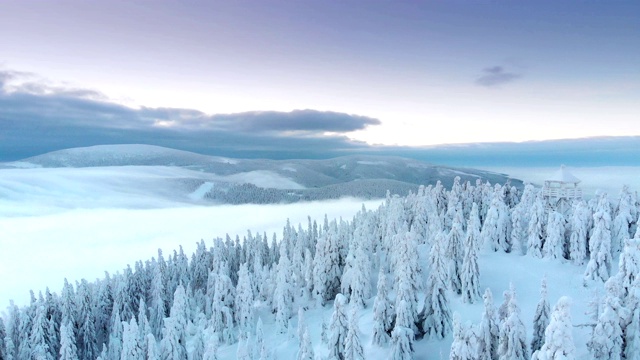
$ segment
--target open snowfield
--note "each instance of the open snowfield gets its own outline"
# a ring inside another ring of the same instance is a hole
[[[209,179],[210,175],[174,167],[146,166],[145,167],[0,169],[0,277],[2,284],[0,295],[0,309],[4,309],[12,298],[19,304],[28,304],[29,290],[40,291],[47,286],[58,293],[65,277],[71,282],[85,278],[91,281],[104,275],[104,271],[116,272],[141,259],[151,259],[160,247],[166,253],[182,245],[188,256],[202,238],[210,245],[213,238],[239,234],[241,238],[250,229],[253,233],[266,232],[270,239],[274,232],[280,237],[287,218],[294,224],[302,223],[306,229],[308,215],[319,221],[327,214],[330,218],[339,217],[350,218],[361,208],[363,201],[356,199],[282,205],[229,205],[203,206],[196,197],[198,188],[191,192],[177,188],[179,183],[170,181],[186,178]],[[376,208],[381,201],[365,201],[367,208]],[[273,184],[278,180],[273,176],[266,178]],[[254,179],[256,174],[252,174],[246,178]]]
[[[640,167],[634,166],[612,166],[590,167],[574,167],[568,166],[567,169],[582,181],[579,185],[582,189],[586,198],[591,198],[598,190],[607,192],[611,200],[616,198],[623,185],[629,185],[632,190],[636,191],[640,190]],[[507,174],[514,178],[529,182],[537,186],[542,186],[546,178],[554,174],[559,168],[559,167],[481,167],[484,169],[490,171]]]

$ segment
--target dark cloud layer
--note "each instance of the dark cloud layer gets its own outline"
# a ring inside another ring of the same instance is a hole
[[[323,157],[340,155],[343,151],[368,148],[366,144],[352,141],[340,134],[380,124],[379,120],[367,117],[334,112],[323,112],[312,110],[297,110],[290,112],[277,112],[271,111],[210,115],[191,109],[161,108],[147,108],[135,109],[106,101],[100,93],[91,90],[66,88],[32,81],[23,81],[14,86],[13,81],[30,77],[31,74],[0,70],[0,161],[9,161],[64,148],[105,144],[140,143],[159,145],[209,154],[244,157]],[[330,133],[339,135],[324,135]]]
[[[483,75],[476,80],[476,84],[487,87],[493,87],[512,82],[522,77],[522,74],[511,72],[506,71],[503,66],[494,66],[483,69]]]

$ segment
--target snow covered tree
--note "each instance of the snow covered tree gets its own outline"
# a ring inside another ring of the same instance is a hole
[[[236,355],[236,359],[239,360],[250,360],[250,353],[248,347],[248,341],[245,336],[241,336],[239,342],[238,340]]]
[[[624,185],[621,191],[616,213],[613,223],[612,232],[612,252],[614,256],[620,253],[625,240],[629,239],[631,237],[630,230],[630,226],[636,219],[637,213],[631,192],[628,186]]]
[[[604,282],[610,277],[611,273],[612,258],[611,251],[611,238],[610,225],[611,219],[609,213],[610,206],[606,193],[600,196],[597,209],[593,216],[594,226],[593,231],[589,240],[590,258],[584,276],[585,281],[591,280],[595,280]]]
[[[430,252],[429,257],[430,270],[427,282],[427,290],[424,308],[419,318],[423,319],[422,327],[423,331],[431,338],[440,339],[444,338],[451,330],[451,314],[447,292],[446,281],[446,268],[445,256],[442,249],[442,243],[445,236],[441,233],[435,239]]]
[[[349,323],[347,335],[345,339],[344,350],[344,360],[365,360],[364,351],[360,341],[358,321],[357,307],[352,307],[351,315],[349,319]]]
[[[550,307],[547,297],[547,281],[545,276],[542,280],[540,293],[541,297],[536,308],[533,325],[533,338],[531,344],[531,349],[532,353],[540,349],[541,348],[545,338],[545,331],[549,323]]]
[[[278,332],[282,334],[287,333],[289,319],[291,316],[291,306],[294,299],[292,285],[290,282],[292,278],[290,261],[283,246],[281,246],[279,264],[278,262],[276,286],[273,296],[273,306],[276,313],[276,327]]]
[[[373,328],[372,343],[379,346],[387,345],[389,338],[388,332],[389,333],[391,329],[392,310],[388,299],[387,290],[387,284],[385,272],[382,266],[380,268],[377,286],[377,293],[373,307]]]
[[[205,329],[198,329],[194,337],[193,348],[189,355],[189,360],[202,360],[206,351],[205,336],[204,338]]]
[[[590,212],[586,203],[582,200],[574,202],[570,223],[570,229],[571,233],[570,237],[569,254],[569,258],[577,265],[582,265],[587,257],[587,240]]]
[[[370,281],[371,264],[369,259],[370,255],[366,245],[367,238],[363,228],[357,227],[352,238],[349,245],[349,252],[346,258],[346,265],[342,276],[341,287],[342,293],[349,296],[350,303],[361,308],[365,307],[365,299],[369,298],[371,290]]]
[[[590,340],[587,345],[594,359],[620,359],[622,354],[623,338],[623,334],[619,317],[615,309],[614,299],[608,296],[606,296],[602,312],[599,317]]]
[[[297,360],[314,360],[315,358],[313,347],[310,337],[309,333],[308,328],[305,327],[297,356]]]
[[[550,211],[547,224],[547,236],[543,246],[543,254],[545,258],[556,259],[563,259],[564,255],[565,227],[565,221],[563,215],[556,211]]]
[[[415,336],[413,330],[409,328],[400,326],[396,326],[392,332],[391,349],[391,354],[388,360],[413,360],[414,348],[413,344]]]
[[[164,283],[164,275],[160,263],[158,263],[153,268],[153,275],[151,283],[150,295],[151,299],[150,306],[151,304],[150,318],[149,320],[152,332],[155,338],[160,339],[161,337],[161,332],[163,324],[163,320],[167,314],[167,310],[165,306],[166,302],[166,293]],[[159,253],[161,256],[161,252],[159,249]]]
[[[463,218],[462,209],[459,204],[458,207],[453,214],[453,218],[451,224],[451,228],[447,236],[447,247],[446,254],[450,261],[450,278],[451,290],[457,294],[462,294],[462,270],[464,254],[463,241],[465,234],[463,230]]]
[[[75,345],[76,340],[71,328],[65,324],[62,324],[60,328],[60,360],[78,360],[77,350]]]
[[[498,184],[496,184],[496,188],[485,220],[482,229],[482,233],[483,243],[494,251],[502,250],[506,252],[511,252],[511,220],[509,216],[509,211],[504,201],[502,193]]]
[[[330,327],[331,337],[329,343],[330,359],[340,360],[344,360],[345,350],[345,341],[348,331],[348,321],[346,313],[347,300],[345,296],[341,294],[337,294],[334,303],[334,310],[332,315]]]
[[[466,236],[470,237],[469,241],[473,243],[475,247],[476,253],[481,250],[482,246],[481,228],[481,224],[479,214],[478,205],[474,202],[468,219],[467,226],[467,232]]]
[[[395,303],[398,310],[401,301],[406,301],[405,313],[401,314],[396,311],[396,322],[398,322],[397,316],[406,316],[406,322],[403,326],[409,327],[417,332],[418,314],[418,300],[417,296],[420,282],[419,278],[421,271],[419,267],[418,254],[414,235],[410,232],[403,231],[396,235],[397,244],[394,250],[395,263],[396,295]],[[442,262],[443,269],[443,273],[446,272],[445,266]]]
[[[210,336],[207,342],[206,346],[206,350],[204,354],[203,360],[218,360],[218,353],[217,355],[218,347],[218,341],[216,337],[212,336]]]
[[[186,343],[185,338],[178,319],[170,316],[164,320],[163,337],[161,341],[161,349],[160,358],[163,360],[186,360],[187,358]]]
[[[519,206],[516,206],[511,213],[512,228],[511,235],[512,251],[518,255],[522,254],[525,250],[523,245],[525,242],[525,217],[524,213],[529,210]]]
[[[57,357],[52,353],[47,341],[47,334],[48,324],[46,318],[46,312],[44,306],[35,304],[37,305],[36,311],[28,341],[30,346],[32,357],[35,360],[53,360]]]
[[[520,318],[520,310],[517,303],[515,290],[512,285],[509,291],[510,293],[508,311],[508,316],[501,325],[500,330],[500,335],[498,348],[499,360],[523,360],[528,359],[528,347],[526,343],[526,329]]]
[[[460,320],[458,313],[454,313],[453,320],[453,341],[451,347],[449,359],[452,360],[465,360],[478,359],[479,357],[477,353],[477,345],[475,337],[472,330],[467,326],[463,325]]]
[[[626,359],[635,359],[640,358],[640,308],[636,307],[633,311],[631,321],[627,327],[625,333],[625,349],[624,353]]]
[[[461,273],[462,277],[461,281],[462,299],[463,303],[473,303],[480,299],[479,276],[480,276],[479,271],[476,241],[478,240],[477,233],[474,229],[473,220],[469,218],[466,234],[464,240],[464,256],[463,256]],[[474,205],[472,211],[477,213],[477,206]]]
[[[575,358],[575,346],[573,341],[571,317],[570,312],[571,300],[567,297],[561,297],[555,306],[552,314],[550,322],[545,331],[545,339],[541,349],[533,353],[532,360],[570,360]]]
[[[340,288],[340,282],[341,274],[339,265],[339,259],[338,236],[336,227],[333,225],[319,237],[316,246],[314,261],[314,267],[313,278],[314,284],[313,288],[314,296],[322,305],[334,298]]]
[[[546,237],[545,228],[546,230],[545,217],[545,210],[544,201],[542,198],[542,193],[539,192],[529,212],[530,216],[527,232],[527,254],[536,257],[541,258],[544,241]]]
[[[500,334],[500,331],[495,308],[493,301],[492,291],[487,287],[483,296],[484,302],[484,309],[479,330],[479,335],[478,354],[480,360],[494,360],[498,358],[498,342]]]
[[[239,331],[244,332],[248,331],[253,328],[254,315],[253,298],[253,287],[251,283],[251,279],[246,262],[245,264],[240,265],[238,283],[236,288],[235,307],[235,316]]]
[[[620,283],[624,291],[623,296],[626,297],[632,289],[634,285],[637,285],[635,280],[640,278],[640,239],[626,239],[624,249],[620,255],[619,260],[618,272],[616,276]]]
[[[139,342],[139,335],[137,323],[134,317],[129,323],[123,323],[123,332],[122,345],[121,360],[143,360],[142,348]]]

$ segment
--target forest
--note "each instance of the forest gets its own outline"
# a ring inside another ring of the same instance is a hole
[[[436,341],[453,335],[449,359],[517,360],[522,359],[573,359],[577,357],[570,311],[572,300],[563,296],[552,307],[547,296],[547,278],[540,278],[540,299],[534,314],[521,314],[516,287],[513,283],[503,294],[503,302],[497,305],[490,289],[481,289],[478,256],[484,252],[497,252],[570,263],[584,268],[583,285],[602,284],[605,293],[592,299],[591,323],[578,325],[591,328],[591,337],[586,345],[593,359],[638,359],[640,355],[640,229],[637,225],[640,203],[636,194],[625,185],[615,199],[603,192],[588,200],[549,202],[533,184],[517,187],[510,184],[462,183],[458,176],[448,190],[439,182],[403,196],[389,194],[379,209],[363,209],[351,219],[308,219],[308,224],[285,224],[281,235],[261,233],[214,239],[209,245],[201,239],[194,254],[185,254],[181,246],[168,255],[159,250],[157,256],[137,262],[115,274],[105,273],[104,278],[71,283],[65,279],[60,293],[46,289],[31,293],[31,304],[20,307],[11,303],[0,320],[0,360],[67,360],[84,359],[117,360],[209,360],[227,358],[220,350],[232,346],[236,359],[275,359],[274,344],[264,340],[268,331],[287,335],[298,360],[317,359],[357,360],[365,358],[364,346],[378,347],[381,359],[441,358],[441,354],[416,354],[415,345],[418,341]],[[455,298],[470,304],[483,304],[480,323],[463,323],[449,304]],[[372,311],[371,344],[361,342],[358,313]],[[330,320],[306,324],[305,313],[320,306],[332,309]],[[322,327],[321,343],[313,343],[308,329],[312,326]],[[533,317],[533,333],[528,336],[524,322]],[[419,261],[420,254],[425,254],[427,262]]]

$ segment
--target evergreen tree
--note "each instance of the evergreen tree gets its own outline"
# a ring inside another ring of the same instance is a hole
[[[189,354],[189,360],[203,360],[206,349],[204,334],[205,330],[199,328],[194,337],[193,350]]]
[[[572,328],[570,310],[571,300],[567,297],[561,297],[555,306],[551,318],[550,322],[545,331],[545,337],[544,344],[539,351],[534,352],[531,360],[569,360],[575,358],[575,347],[572,335]]]
[[[550,306],[547,297],[547,281],[545,276],[541,283],[541,297],[539,301],[534,315],[533,332],[533,338],[531,344],[531,349],[532,353],[540,349],[544,343],[545,337],[545,330],[549,324]]]
[[[239,331],[246,332],[253,328],[254,315],[253,298],[253,287],[251,283],[251,278],[248,270],[247,263],[240,265],[238,281],[236,289],[235,306],[235,310],[236,321]]]
[[[464,239],[464,255],[462,263],[462,277],[461,281],[462,299],[463,302],[472,304],[480,299],[479,274],[478,258],[477,253],[477,247],[475,243],[478,241],[477,234],[472,223],[475,220],[469,219],[467,229],[466,235]],[[473,205],[472,212],[477,212],[477,206]]]
[[[187,360],[187,352],[185,346],[185,340],[184,333],[181,328],[180,320],[171,316],[164,319],[163,337],[160,344],[161,350],[160,355],[160,359],[165,360]]]
[[[76,343],[75,337],[70,327],[63,323],[60,328],[60,349],[59,360],[78,360],[77,351],[75,341]]]
[[[609,213],[610,206],[606,194],[600,196],[596,211],[593,216],[594,226],[593,231],[589,240],[590,259],[587,266],[584,277],[584,281],[593,280],[605,282],[610,277],[611,273],[612,258],[611,251],[611,238],[610,225],[611,219]]]
[[[277,279],[276,286],[273,297],[274,297],[273,304],[276,315],[276,328],[279,333],[283,334],[287,332],[289,319],[291,316],[291,306],[294,300],[291,282],[291,265],[284,247],[281,245],[277,274]]]
[[[111,327],[111,331],[109,335],[108,350],[107,352],[109,360],[116,360],[120,359],[122,348],[123,327],[118,308],[114,308],[113,323]]]
[[[502,324],[500,330],[500,335],[498,348],[499,360],[523,360],[528,359],[528,347],[526,343],[526,329],[520,318],[520,310],[517,304],[515,289],[511,285],[508,310],[508,316]]]
[[[161,339],[161,332],[163,324],[163,320],[167,314],[165,306],[166,302],[165,296],[164,277],[162,270],[162,267],[159,262],[153,269],[153,276],[151,284],[150,294],[151,298],[150,325],[152,332],[156,338]],[[159,253],[161,256],[161,252],[159,249]]]
[[[207,342],[207,345],[206,350],[204,354],[203,360],[218,360],[218,353],[217,355],[218,347],[218,341],[215,336],[210,336]]]
[[[345,340],[348,330],[348,321],[346,313],[346,309],[347,301],[345,296],[341,294],[337,294],[334,303],[334,310],[332,315],[330,327],[331,337],[329,343],[329,359],[344,360],[345,358]]]
[[[345,360],[365,360],[364,351],[360,341],[359,332],[358,320],[357,307],[352,307],[352,311],[349,320],[349,325],[347,335],[345,339],[344,352],[345,350],[344,357]]]
[[[587,345],[593,358],[606,360],[613,359],[620,359],[622,354],[623,340],[623,334],[619,317],[615,309],[614,299],[609,296],[606,296],[602,312],[599,317],[590,340]]]
[[[373,307],[373,330],[372,343],[379,346],[383,346],[387,344],[389,339],[389,333],[391,329],[392,310],[388,298],[387,291],[386,276],[383,267],[381,267],[378,275],[377,292]]]
[[[159,356],[157,348],[157,343],[155,338],[153,334],[149,332],[144,340],[146,343],[147,355],[146,359],[149,360],[159,360]]]
[[[624,241],[630,238],[630,225],[634,222],[636,214],[636,209],[633,203],[631,193],[628,186],[624,185],[621,191],[616,214],[612,225],[612,253],[614,256],[620,253],[624,244]]]
[[[564,255],[564,247],[565,221],[563,216],[558,211],[553,211],[549,213],[547,228],[547,236],[543,246],[543,254],[545,258],[556,259],[563,259]]]
[[[582,265],[587,257],[587,237],[590,213],[586,203],[582,200],[575,202],[573,207],[570,224],[571,230],[569,252],[569,258],[577,265]]]
[[[139,333],[137,323],[134,317],[129,323],[123,323],[123,327],[122,350],[120,360],[143,360],[144,358],[142,352],[142,346],[139,342]]]
[[[452,360],[465,360],[478,359],[477,346],[475,336],[470,328],[461,323],[458,313],[454,313],[453,320],[453,341],[451,347],[449,359]]]
[[[450,270],[449,268],[450,278],[451,290],[457,294],[462,294],[463,261],[464,257],[463,239],[466,237],[463,228],[463,218],[462,209],[459,204],[458,207],[454,213],[451,225],[451,229],[448,234],[447,239],[447,249],[446,254],[450,261]]]
[[[631,321],[627,327],[625,333],[625,349],[624,353],[626,359],[636,359],[640,357],[640,308],[636,307],[633,311]]]
[[[315,358],[314,352],[309,333],[307,328],[305,326],[297,357],[297,360],[314,360]]]
[[[445,256],[442,251],[442,242],[444,238],[442,232],[434,241],[429,256],[430,271],[427,282],[427,291],[424,308],[419,318],[423,319],[422,327],[423,331],[430,337],[437,339],[442,339],[448,334],[451,329],[451,315],[447,293],[446,280],[446,269]]]
[[[389,360],[413,360],[414,348],[413,344],[415,335],[412,329],[405,327],[399,326],[395,326],[392,332],[391,348],[391,352]]]
[[[527,231],[527,254],[540,258],[542,257],[542,251],[546,235],[545,230],[546,226],[545,221],[545,208],[541,192],[539,192],[530,210],[530,218]]]
[[[626,239],[624,249],[620,255],[619,260],[618,272],[616,276],[620,283],[624,291],[623,296],[626,297],[632,290],[636,283],[636,279],[640,279],[640,239]]]
[[[494,360],[498,359],[498,344],[500,333],[496,312],[493,301],[493,297],[490,289],[488,287],[483,295],[484,303],[484,309],[480,326],[478,353],[480,360]]]
[[[35,360],[53,360],[57,357],[52,353],[48,345],[47,336],[48,323],[46,319],[46,312],[43,305],[36,305],[36,311],[29,340],[32,357]]]

